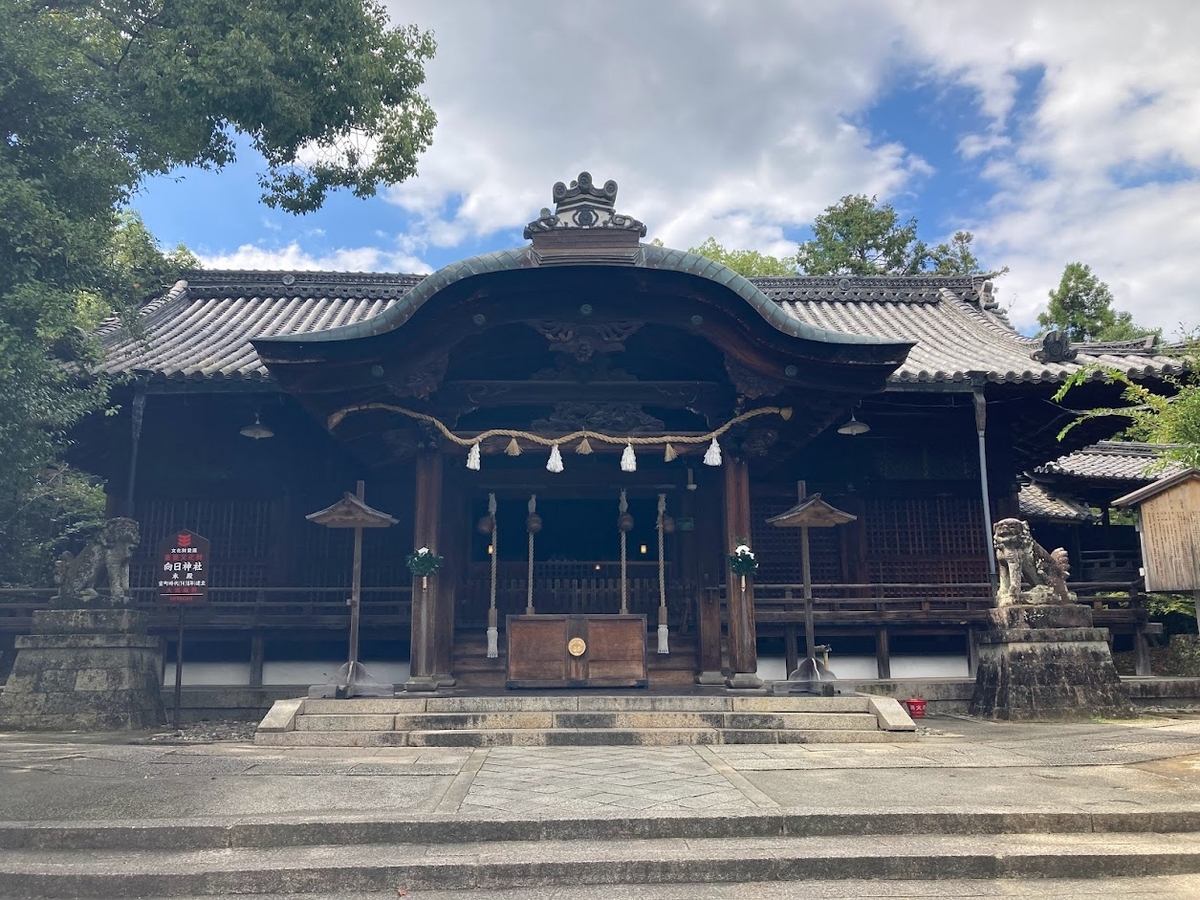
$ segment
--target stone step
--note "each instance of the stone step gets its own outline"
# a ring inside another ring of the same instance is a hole
[[[849,695],[832,697],[695,695],[590,694],[508,694],[496,696],[457,697],[449,696],[401,696],[393,698],[306,699],[302,705],[305,715],[337,715],[443,713],[543,712],[647,712],[651,711],[690,712],[787,713],[856,713],[869,711],[872,698],[860,695]]]
[[[0,850],[95,851],[257,849],[328,845],[362,845],[419,843],[432,845],[498,841],[615,841],[635,839],[831,837],[853,835],[999,835],[1173,833],[1200,833],[1200,810],[1181,808],[1148,811],[984,809],[972,811],[908,808],[901,811],[839,810],[703,813],[542,818],[430,818],[353,814],[226,817],[173,820],[142,819],[133,821],[0,823]]]
[[[606,729],[626,730],[675,728],[694,729],[871,730],[876,726],[876,718],[868,713],[833,713],[815,712],[749,713],[656,711],[644,712],[513,712],[370,714],[305,714],[297,719],[296,731],[357,731],[380,730],[414,731],[547,729]]]
[[[477,747],[514,746],[670,746],[702,744],[765,744],[788,743],[832,744],[893,743],[916,740],[916,732],[893,732],[874,730],[798,730],[686,728],[596,729],[549,729],[520,728],[516,729],[462,729],[411,731],[377,730],[298,730],[282,733],[256,733],[255,744],[262,746],[313,747]]]
[[[423,843],[286,847],[282,848],[123,852],[20,850],[6,852],[0,860],[0,895],[30,898],[129,898],[352,891],[491,890],[538,886],[591,885],[699,884],[860,879],[1122,878],[1200,872],[1200,835],[1193,833],[1151,834],[1072,834],[1008,834],[981,836],[938,835],[736,838],[666,838],[651,840],[499,841],[434,845]]]

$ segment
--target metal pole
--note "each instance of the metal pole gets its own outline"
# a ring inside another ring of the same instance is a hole
[[[175,665],[175,682],[173,712],[173,728],[178,729],[180,726],[182,683],[183,650],[184,646],[185,603],[179,603],[179,615]]]
[[[347,676],[347,696],[352,696],[357,673],[359,653],[362,553],[363,528],[355,527],[354,532],[352,583],[349,643],[349,662]],[[365,501],[365,481],[359,480],[356,485],[356,496],[359,501]]]
[[[989,575],[993,591],[998,587],[997,563],[995,555],[992,549],[993,529],[991,514],[986,448],[986,400],[981,389],[976,389],[973,395],[976,428],[978,437],[978,450],[980,473],[980,479],[985,531],[985,544]]]

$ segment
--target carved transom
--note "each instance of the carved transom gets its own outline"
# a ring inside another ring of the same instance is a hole
[[[532,423],[533,430],[547,433],[576,431],[582,429],[610,433],[631,435],[647,433],[661,433],[665,427],[664,422],[649,415],[639,406],[629,403],[575,403],[556,403],[553,412],[546,418],[537,420]]]
[[[625,351],[624,342],[643,326],[640,322],[573,323],[548,321],[531,321],[530,325],[548,340],[552,351],[572,354],[579,362],[589,362],[596,353],[609,353]]]

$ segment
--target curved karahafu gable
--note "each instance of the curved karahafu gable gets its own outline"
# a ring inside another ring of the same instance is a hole
[[[741,363],[775,377],[796,379],[800,362],[854,368],[844,376],[819,379],[857,390],[877,390],[902,362],[913,343],[817,328],[790,315],[752,282],[723,265],[692,253],[639,243],[646,230],[641,222],[615,212],[616,182],[597,187],[585,171],[569,187],[560,182],[554,186],[555,210],[546,209],[526,227],[527,247],[476,256],[447,266],[428,276],[378,316],[338,328],[255,340],[254,346],[272,371],[286,381],[283,370],[293,365],[379,353],[377,342],[419,317],[426,321],[471,317],[479,327],[552,314],[578,318],[591,314],[591,304],[564,302],[571,294],[592,293],[603,287],[604,309],[596,308],[596,320],[633,317],[689,329],[706,336]],[[417,329],[444,336],[448,333],[443,327]],[[356,351],[347,348],[353,342],[367,342]],[[423,336],[414,334],[403,340],[406,344]]]

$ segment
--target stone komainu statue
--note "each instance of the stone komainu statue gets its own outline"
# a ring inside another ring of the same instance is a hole
[[[1074,603],[1077,597],[1067,589],[1066,578],[1070,575],[1068,553],[1060,547],[1049,553],[1032,538],[1028,524],[1016,518],[1007,518],[994,523],[993,539],[1000,574],[996,605]]]
[[[55,580],[59,590],[52,604],[58,608],[79,608],[91,606],[127,607],[133,604],[129,591],[129,564],[133,549],[139,543],[140,535],[138,523],[131,518],[113,518],[107,520],[96,537],[88,541],[77,556],[65,551],[55,565]],[[109,596],[102,602],[96,587],[102,573],[108,577]]]

